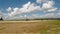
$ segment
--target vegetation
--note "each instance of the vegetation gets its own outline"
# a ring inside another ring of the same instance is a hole
[[[11,34],[9,33],[13,34],[17,34],[20,33],[25,34],[23,33],[30,34],[60,34],[60,20],[34,20],[30,21],[0,21],[0,33],[3,34],[1,33],[6,34]]]

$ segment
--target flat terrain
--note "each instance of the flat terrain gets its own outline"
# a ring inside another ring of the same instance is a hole
[[[37,20],[35,21],[0,21],[0,34],[60,34],[60,20]]]

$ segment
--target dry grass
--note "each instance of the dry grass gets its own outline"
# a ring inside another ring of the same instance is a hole
[[[58,21],[52,20],[46,21],[48,20],[40,20],[38,21],[0,21],[0,33],[3,34],[60,34],[60,24],[59,26],[60,23],[58,24],[57,25]],[[60,22],[60,21],[59,20],[59,22]]]

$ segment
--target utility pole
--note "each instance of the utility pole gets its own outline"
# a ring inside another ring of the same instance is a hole
[[[25,19],[27,21],[28,21],[27,14],[26,12]]]
[[[25,16],[25,20],[27,21],[27,13]]]

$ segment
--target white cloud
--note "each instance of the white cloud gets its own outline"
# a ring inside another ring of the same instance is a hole
[[[47,10],[51,12],[52,11],[56,11],[57,9],[58,8],[54,8]]]
[[[37,3],[39,3],[43,0],[36,0]]]
[[[28,11],[35,11],[40,10],[40,6],[35,6],[35,4],[33,3],[29,6]]]
[[[53,1],[48,1],[47,3],[43,3],[42,8],[45,9],[49,9],[53,7],[54,3]]]
[[[44,15],[44,18],[54,18],[55,16],[55,14],[53,13],[48,13]]]
[[[58,8],[54,7],[55,2],[52,0],[36,0],[37,3],[41,3],[42,5],[41,11],[42,10],[44,12],[50,12],[58,10],[56,9]]]
[[[58,9],[57,12],[60,13],[60,9]]]
[[[37,18],[45,18],[48,17],[46,18],[55,17],[54,14],[55,13],[48,13],[42,16],[43,15],[37,14],[38,15],[35,14],[31,16],[25,16],[27,15],[23,16],[14,16],[19,14],[20,14],[20,15],[24,13],[28,13],[36,11],[43,11],[41,12],[47,11],[44,13],[48,12],[52,12],[57,10],[59,8],[54,7],[55,2],[54,1],[46,0],[36,0],[37,3],[39,3],[43,2],[42,5],[38,5],[34,3],[29,2],[23,5],[22,4],[22,8],[17,8],[17,7],[12,9],[11,7],[7,8],[7,11],[11,12],[7,14],[9,15],[5,17],[11,19],[17,19],[18,17],[22,19],[26,19],[26,17],[30,19]]]
[[[27,16],[28,19],[33,19],[38,18],[42,18],[43,16],[39,14],[32,14],[31,16]]]
[[[42,4],[42,11],[50,12],[55,11],[58,9],[55,7],[54,6],[55,2],[53,1],[49,1],[47,2]]]
[[[0,19],[1,17],[5,20],[7,18],[4,18],[8,15],[4,13],[3,13],[1,9],[0,11]]]
[[[36,0],[37,3],[46,2],[50,1],[48,0]]]
[[[40,6],[37,6],[33,3],[29,2],[26,4],[22,6],[24,7],[20,8],[15,8],[14,7],[13,12],[12,12],[8,15],[12,16],[16,15],[16,14],[27,13],[35,11],[40,10]]]
[[[2,15],[1,16],[2,13],[0,9],[0,19]]]
[[[12,10],[11,6],[10,8],[9,6],[6,10],[9,12]]]
[[[32,14],[33,18],[41,18],[42,16],[38,14],[33,14],[33,16]]]
[[[12,12],[8,15],[12,16],[17,15],[15,14],[19,13],[19,8],[15,8],[14,7],[13,12]]]
[[[48,2],[45,2],[42,4],[42,9],[41,6],[36,5],[35,3],[31,3],[31,2],[29,2],[23,5],[22,8],[13,8],[13,9],[10,7],[7,9],[7,11],[12,11],[11,13],[9,13],[10,16],[18,15],[18,14],[22,14],[22,13],[29,13],[34,11],[43,11],[43,12],[46,11],[46,12],[49,11],[50,12],[54,11],[58,9],[56,7],[54,7],[54,5],[55,4],[54,1],[49,1],[49,0],[43,0]],[[42,0],[37,0],[37,1],[42,1]],[[11,9],[12,9],[12,10]]]
[[[60,13],[57,13],[57,15],[60,15]]]

